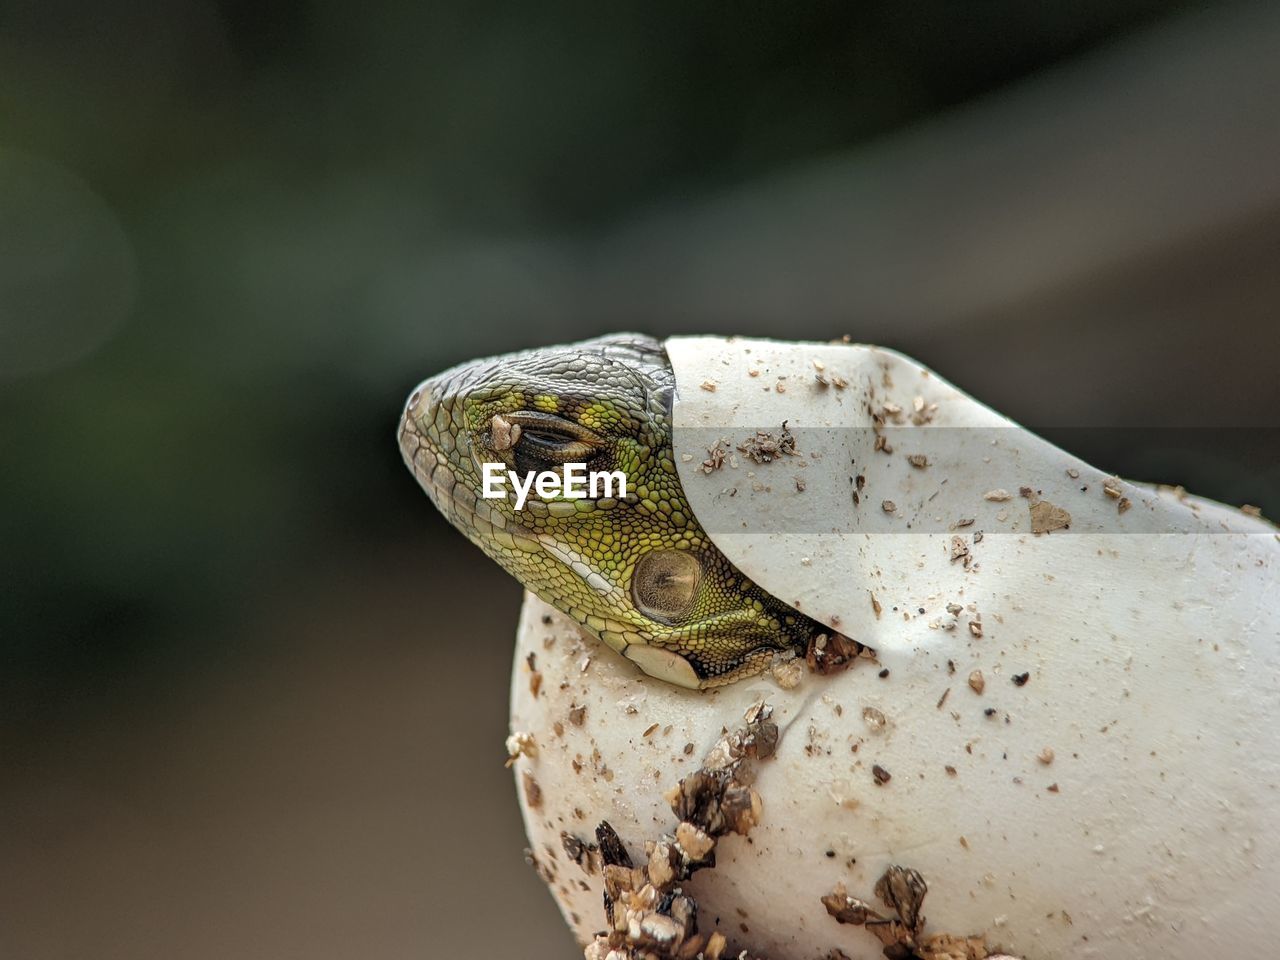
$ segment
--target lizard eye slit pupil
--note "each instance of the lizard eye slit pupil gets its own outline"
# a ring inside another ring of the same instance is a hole
[[[573,442],[574,438],[548,431],[544,429],[531,429],[522,431],[522,437],[528,440],[534,441],[541,444],[552,445]]]

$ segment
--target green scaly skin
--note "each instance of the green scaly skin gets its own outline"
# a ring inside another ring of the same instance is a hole
[[[802,650],[824,628],[757,587],[721,554],[692,515],[679,481],[672,452],[670,412],[675,380],[663,347],[651,337],[617,335],[566,346],[517,353],[461,365],[423,383],[410,398],[401,421],[399,440],[406,463],[446,518],[536,595],[577,621],[583,628],[651,673],[684,686],[707,688],[760,672],[780,650]],[[483,462],[499,462],[523,475],[530,470],[558,469],[562,462],[586,462],[588,470],[622,470],[629,481],[627,498],[542,500],[532,490],[523,510],[515,511],[515,499],[482,499]],[[514,444],[507,425],[521,427]]]

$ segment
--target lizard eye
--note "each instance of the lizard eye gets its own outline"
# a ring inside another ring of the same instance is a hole
[[[583,440],[577,437],[555,432],[547,429],[525,429],[521,436],[521,444],[559,459],[572,460],[575,454],[587,455],[595,449],[595,444]]]
[[[603,442],[594,432],[571,420],[538,411],[519,411],[494,416],[490,422],[489,445],[495,451],[511,450],[516,468],[519,472],[542,471],[570,462],[587,462],[599,449]]]
[[[702,567],[698,559],[685,550],[655,550],[643,555],[636,564],[631,582],[632,596],[637,608],[646,616],[664,623],[670,623],[687,614],[694,603],[702,574]]]

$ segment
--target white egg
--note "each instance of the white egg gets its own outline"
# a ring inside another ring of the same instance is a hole
[[[852,957],[879,956],[880,942],[865,929],[836,923],[820,900],[838,884],[871,903],[876,880],[892,864],[916,869],[928,882],[927,931],[984,936],[989,947],[1033,959],[1200,960],[1206,955],[1264,957],[1280,939],[1280,539],[1265,521],[1172,491],[1117,482],[1013,424],[904,357],[874,348],[698,338],[668,342],[677,377],[676,452],[686,496],[719,547],[761,586],[877,652],[828,677],[785,667],[708,692],[683,689],[648,676],[531,596],[518,631],[511,728],[530,737],[515,763],[531,848],[565,916],[583,943],[605,926],[599,870],[571,861],[575,837],[590,844],[599,821],[609,821],[635,858],[678,823],[664,795],[760,700],[770,704],[781,732],[777,754],[753,766],[764,814],[749,835],[721,839],[715,863],[683,885],[698,902],[701,925],[773,960],[811,960],[837,948]],[[723,435],[729,452],[754,429],[779,431],[785,418],[799,454],[757,464],[739,452],[716,469],[700,470],[706,448]]]

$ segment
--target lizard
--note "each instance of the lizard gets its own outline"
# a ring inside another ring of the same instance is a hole
[[[572,618],[583,630],[635,662],[645,672],[685,687],[706,689],[758,673],[787,651],[803,654],[816,642],[823,650],[830,630],[757,586],[719,551],[693,515],[679,481],[672,448],[673,371],[661,342],[641,334],[614,334],[570,345],[529,350],[462,364],[423,382],[410,396],[399,422],[398,439],[404,461],[445,518],[534,594]],[[485,463],[499,463],[518,474],[554,470],[568,463],[585,463],[590,471],[621,471],[628,480],[626,495],[575,499],[531,496],[520,511],[509,498],[482,497]]]

